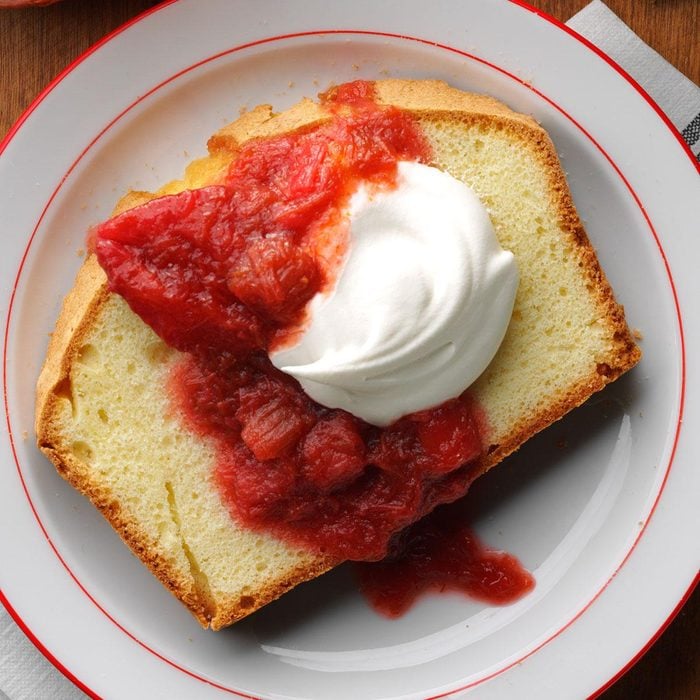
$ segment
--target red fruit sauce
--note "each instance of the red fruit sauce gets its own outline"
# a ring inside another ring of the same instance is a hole
[[[310,399],[294,379],[278,371],[270,362],[266,351],[288,341],[304,325],[306,304],[314,294],[332,285],[348,243],[341,211],[361,180],[386,189],[395,186],[398,160],[430,161],[430,150],[414,117],[394,108],[375,104],[373,83],[358,81],[334,89],[322,97],[330,113],[330,120],[312,129],[244,144],[221,184],[153,200],[103,223],[94,234],[94,248],[111,286],[166,343],[188,354],[171,375],[172,395],[189,428],[214,440],[217,448],[216,482],[234,518],[248,527],[266,531],[335,560],[378,560],[385,556],[392,536],[440,504],[460,498],[478,473],[477,462],[482,452],[479,413],[466,393],[433,409],[412,414],[381,430],[341,410],[325,408]]]
[[[406,529],[395,538],[388,556],[382,562],[356,563],[360,589],[370,604],[379,612],[388,617],[395,618],[405,613],[420,596],[428,592],[459,592],[491,604],[504,604],[513,602],[531,590],[535,584],[534,577],[522,567],[517,559],[510,554],[485,548],[464,521],[464,514],[454,507],[447,506],[439,508],[422,520]]]

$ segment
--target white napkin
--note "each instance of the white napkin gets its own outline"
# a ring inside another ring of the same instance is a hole
[[[0,700],[82,700],[88,698],[55,668],[32,644],[0,604]]]
[[[566,24],[604,51],[640,84],[672,121],[696,157],[700,160],[700,88],[675,68],[645,43],[605,5],[599,0],[594,0],[570,19]],[[690,33],[698,29],[689,28]]]
[[[602,49],[634,77],[668,115],[697,157],[700,152],[700,89],[643,42],[613,13],[600,0],[594,0],[566,23]],[[0,605],[0,700],[26,700],[82,700],[88,698],[49,663],[25,636],[5,610]]]

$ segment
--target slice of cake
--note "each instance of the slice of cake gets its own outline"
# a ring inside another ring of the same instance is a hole
[[[222,489],[220,439],[180,412],[188,392],[172,392],[173,380],[188,359],[172,346],[180,336],[158,332],[176,340],[166,344],[111,288],[94,254],[87,259],[64,303],[37,387],[36,428],[39,446],[66,479],[90,498],[130,547],[205,626],[218,629],[241,618],[300,583],[322,573],[345,559],[341,549],[307,546],[298,538],[282,536],[274,527],[246,527]],[[402,113],[425,142],[430,164],[468,185],[486,206],[501,246],[514,254],[521,275],[512,315],[502,345],[484,372],[468,389],[469,402],[478,407],[481,443],[478,457],[469,466],[463,485],[505,458],[529,438],[631,368],[641,357],[579,220],[554,149],[545,131],[532,118],[515,113],[490,97],[464,93],[437,81],[384,80],[369,85],[376,108]],[[119,202],[114,216],[133,214],[136,229],[149,217],[149,226],[159,223],[157,198],[216,185],[223,187],[241,156],[283,137],[333,128],[334,114],[354,113],[351,101],[339,106],[327,98],[320,103],[305,100],[280,115],[262,105],[215,134],[209,141],[209,156],[188,166],[184,179],[170,183],[155,194],[132,192]],[[370,456],[381,439],[375,430],[359,426]],[[250,408],[260,426],[270,414],[269,403]],[[275,452],[255,454],[264,464],[283,450],[276,442]],[[432,503],[452,500],[458,492],[447,491]],[[231,422],[237,436],[243,420],[237,412]],[[125,219],[114,219],[123,236]],[[300,434],[313,426],[300,420]],[[221,396],[222,414],[228,397]],[[277,312],[286,313],[283,299]],[[418,515],[429,507],[418,504]]]

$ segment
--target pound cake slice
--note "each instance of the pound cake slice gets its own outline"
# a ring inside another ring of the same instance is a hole
[[[94,256],[88,257],[63,305],[37,386],[36,429],[39,446],[66,480],[89,497],[134,552],[204,625],[217,630],[245,616],[295,586],[341,563],[331,557],[314,554],[267,534],[242,527],[231,516],[214,483],[215,445],[185,427],[166,391],[167,376],[182,355],[159,339],[117,294],[110,293],[105,275]],[[515,113],[492,98],[461,92],[437,81],[382,80],[373,85],[377,104],[395,106],[413,115],[432,148],[433,164],[472,187],[488,209],[501,246],[515,255],[521,276],[511,322],[499,352],[469,391],[488,418],[487,445],[478,468],[485,472],[539,431],[634,366],[640,355],[580,222],[550,138],[532,118]],[[331,118],[323,105],[307,100],[276,116],[270,106],[260,106],[217,133],[209,141],[209,156],[190,164],[182,180],[171,182],[156,193],[131,192],[116,206],[115,215],[159,196],[221,182],[241,147],[252,140],[312,129]]]

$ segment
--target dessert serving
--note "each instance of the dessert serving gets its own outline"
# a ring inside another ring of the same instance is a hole
[[[382,560],[399,533],[438,506],[459,499],[478,476],[636,363],[640,356],[579,221],[552,144],[537,122],[488,97],[464,93],[439,82],[389,80],[344,84],[279,114],[262,105],[211,137],[208,156],[189,165],[184,177],[153,193],[131,192],[118,203],[114,216],[89,233],[90,254],[64,304],[37,387],[37,443],[66,479],[87,495],[140,558],[204,625],[219,629],[345,560]]]

